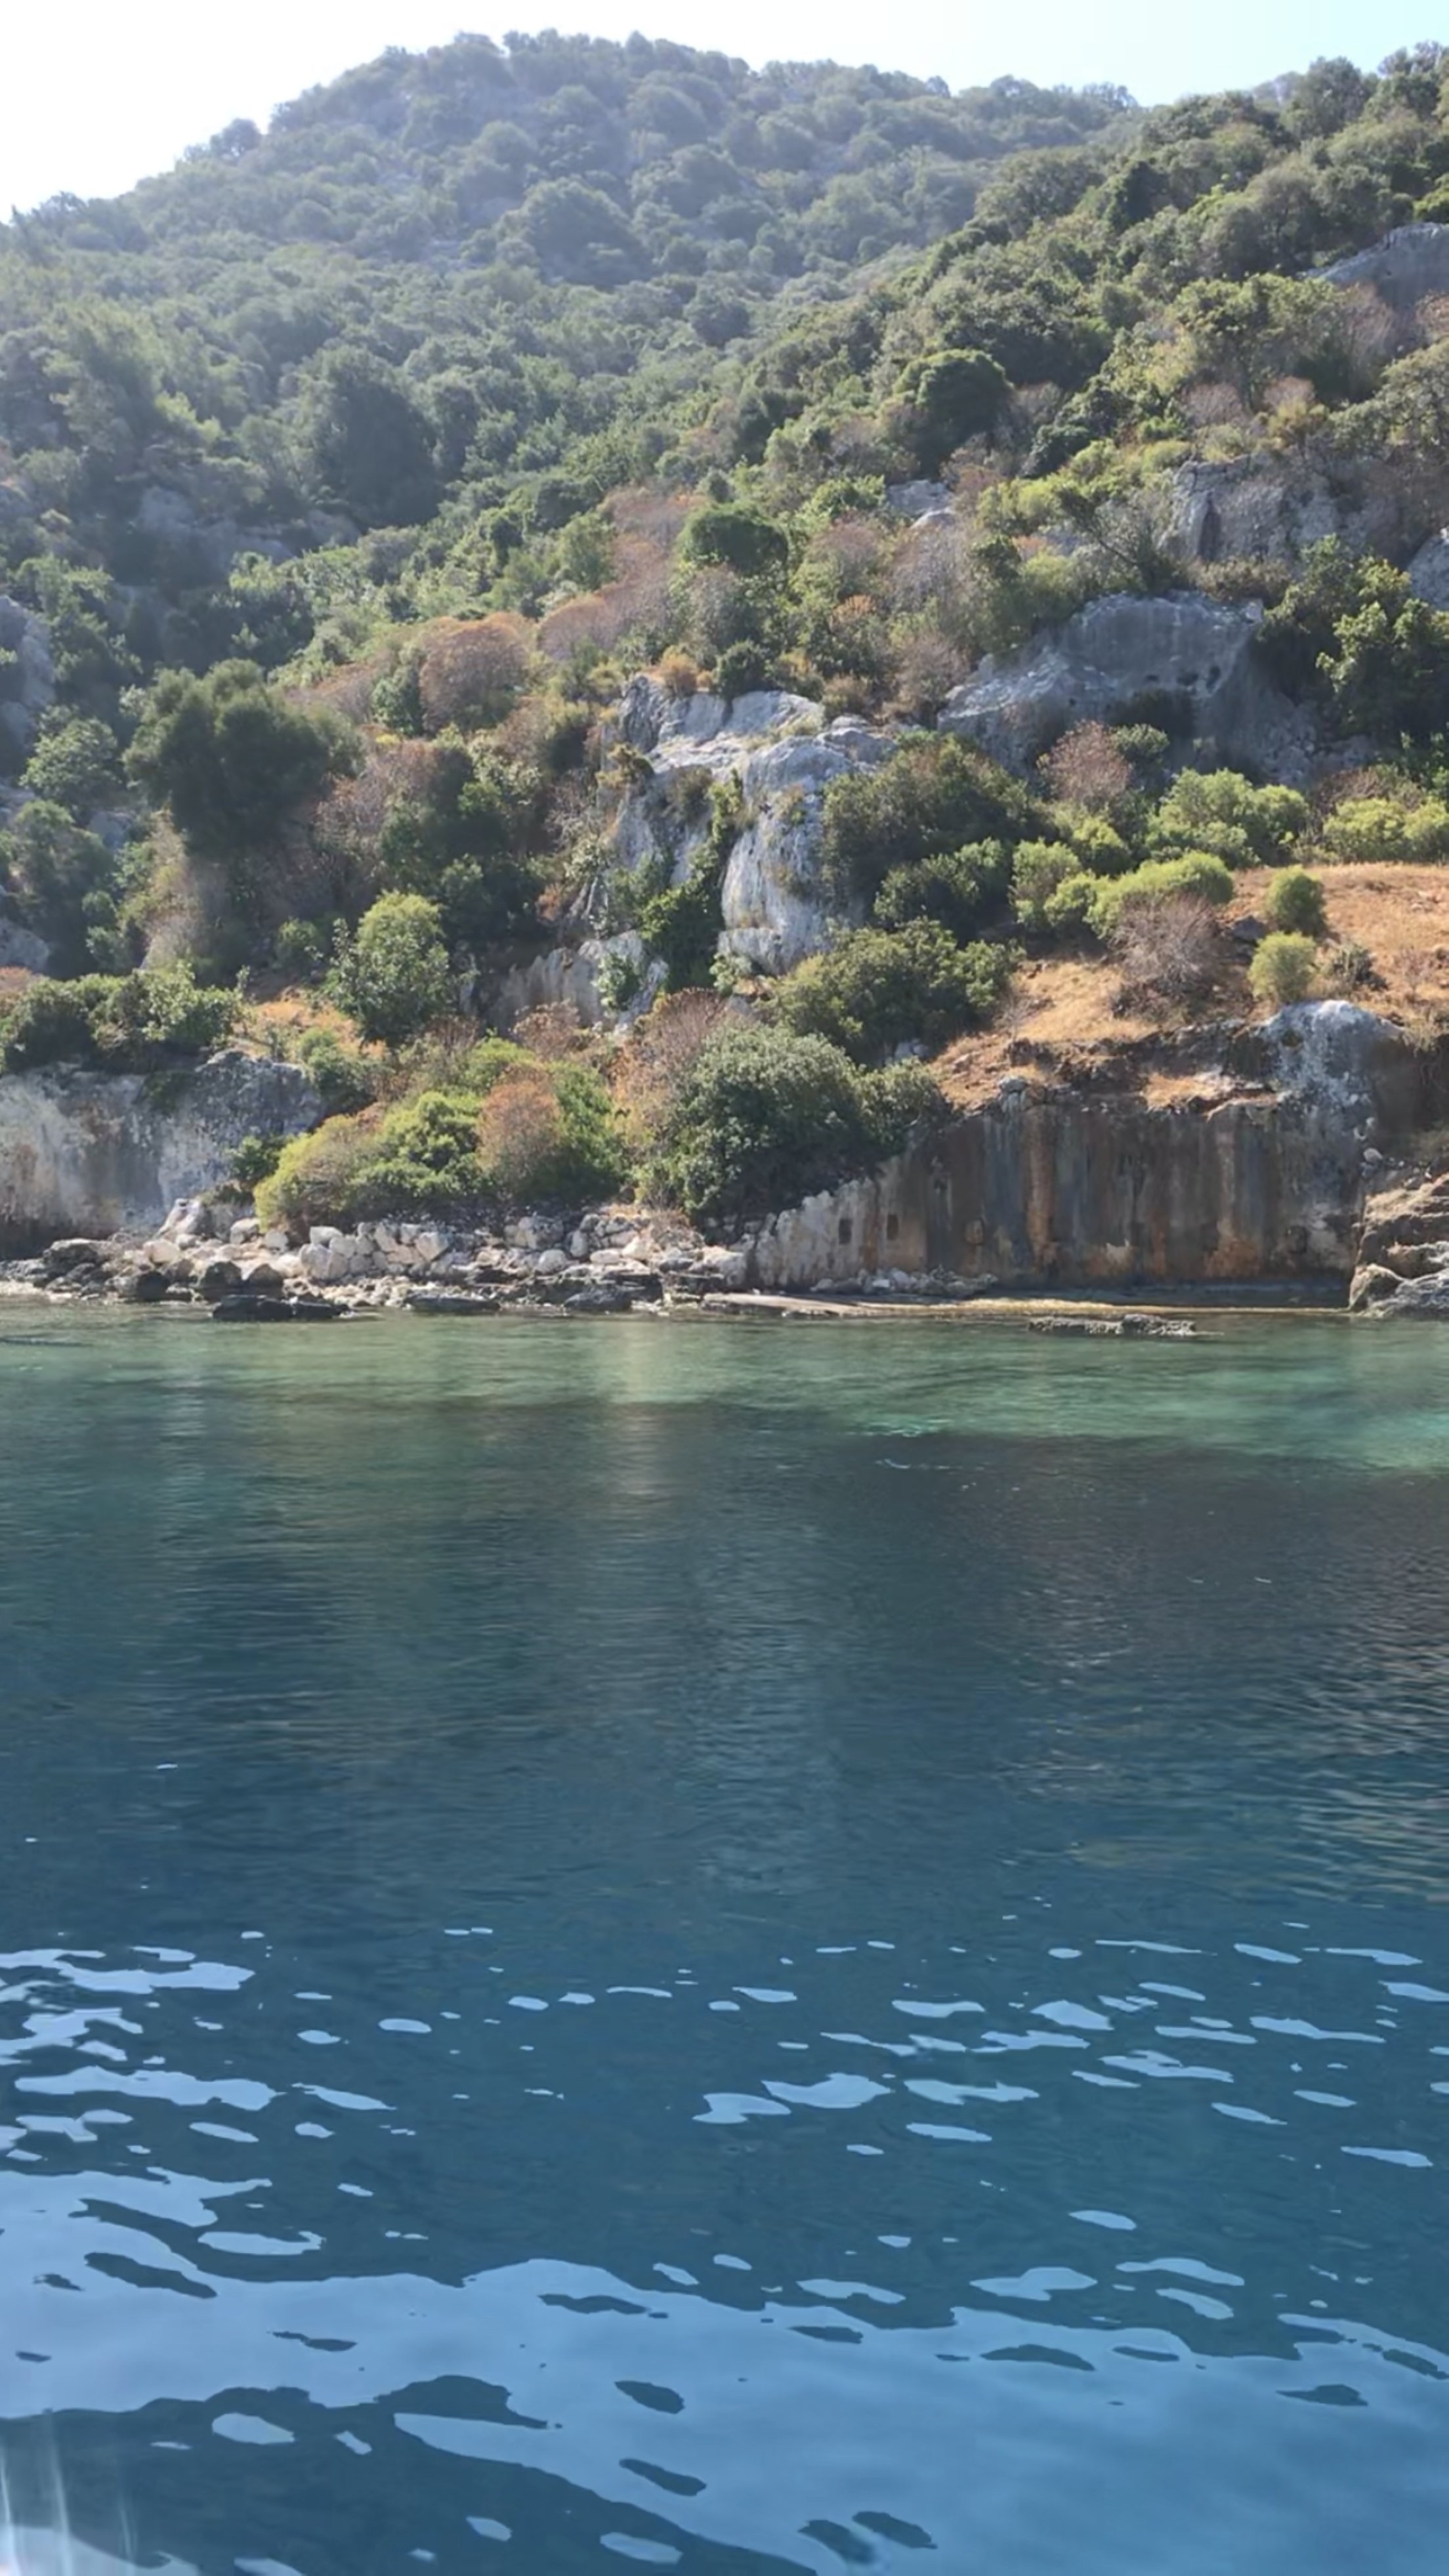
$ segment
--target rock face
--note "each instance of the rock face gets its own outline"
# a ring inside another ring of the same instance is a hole
[[[1154,599],[1118,593],[1090,602],[1053,634],[1043,635],[1009,658],[986,657],[975,674],[950,694],[938,720],[941,728],[966,736],[1003,763],[1023,773],[1060,734],[1085,721],[1123,721],[1144,714],[1233,764],[1257,766],[1285,782],[1306,777],[1312,767],[1313,741],[1310,720],[1273,686],[1259,666],[1253,647],[1262,611],[1256,603],[1230,608],[1185,591]]]
[[[746,821],[729,856],[722,889],[723,951],[760,970],[778,974],[830,943],[843,921],[820,870],[823,799],[830,782],[850,770],[882,760],[895,747],[892,735],[850,717],[826,725],[818,703],[780,691],[756,691],[729,703],[708,695],[672,700],[656,681],[638,677],[623,696],[619,722],[622,739],[649,758],[653,775],[625,799],[615,829],[615,852],[622,868],[663,862],[673,883],[683,883],[710,830],[709,787],[737,781]]]
[[[1350,1289],[1350,1308],[1378,1319],[1449,1318],[1449,1172],[1389,1171],[1377,1179],[1367,1203],[1359,1249],[1359,1262]]]
[[[1366,1144],[1379,1135],[1395,1136],[1435,1122],[1446,1110],[1445,1073],[1437,1055],[1410,1047],[1398,1025],[1344,999],[1288,1005],[1266,1021],[1241,1031],[1229,1052],[1233,1071],[1269,1083],[1278,1095],[1332,1119]]]
[[[7,595],[0,594],[0,725],[12,755],[24,756],[30,747],[40,718],[54,701],[56,683],[47,623]]]
[[[1449,293],[1449,225],[1422,221],[1396,228],[1367,249],[1313,273],[1318,281],[1341,287],[1369,287],[1395,311],[1408,312],[1423,299]]]
[[[251,1134],[298,1134],[321,1118],[322,1104],[301,1068],[227,1049],[200,1066],[157,1075],[112,1075],[62,1066],[0,1078],[0,1256],[24,1253],[59,1236],[100,1235],[158,1227],[177,1200],[191,1197],[227,1178],[237,1147]]]
[[[1345,1002],[1296,1005],[1238,1036],[1228,1064],[1248,1095],[1154,1109],[1135,1096],[1034,1095],[1023,1078],[1004,1083],[999,1098],[884,1166],[881,1171],[780,1213],[744,1247],[749,1284],[772,1290],[849,1283],[882,1272],[995,1280],[1006,1286],[1349,1279],[1358,1260],[1382,1257],[1361,1231],[1368,1174],[1383,1161],[1378,1142],[1440,1121],[1449,1101],[1449,1068],[1413,1049],[1394,1025]],[[1442,1224],[1449,1272],[1449,1180],[1432,1220]]]
[[[1413,594],[1437,611],[1449,610],[1449,529],[1441,528],[1420,547],[1407,566],[1407,576]]]
[[[564,1007],[576,1013],[583,1026],[595,1027],[606,1017],[626,1025],[646,1011],[662,987],[665,969],[650,956],[638,932],[623,932],[607,938],[587,938],[576,948],[559,948],[542,953],[508,974],[499,997],[500,1016],[510,1026],[526,1013],[542,1008]]]
[[[644,868],[672,885],[684,884],[709,843],[712,788],[735,782],[741,798],[742,823],[729,854],[721,891],[722,951],[763,972],[779,973],[828,945],[850,918],[825,884],[821,864],[823,800],[832,779],[890,756],[894,736],[853,717],[826,724],[819,704],[781,690],[760,690],[730,701],[705,693],[674,697],[655,679],[640,674],[626,688],[605,739],[648,764],[625,789],[610,834],[611,873],[617,880]],[[549,952],[510,977],[502,999],[513,1014],[549,1002],[572,1003],[586,1023],[635,1014],[651,1001],[660,981],[636,933],[624,933]]]
[[[1175,557],[1204,566],[1236,558],[1296,565],[1317,542],[1336,536],[1354,553],[1373,552],[1400,562],[1420,546],[1449,507],[1449,464],[1417,460],[1411,473],[1385,459],[1290,464],[1252,456],[1183,465],[1170,481],[1165,538]]]
[[[876,1177],[851,1183],[779,1216],[750,1249],[750,1282],[766,1288],[801,1288],[887,1270],[993,1279],[1006,1286],[1348,1279],[1353,1267],[1362,1198],[1362,1146],[1337,1120],[1295,1103],[1237,1101],[1207,1111],[1162,1110],[1116,1102],[1020,1099],[967,1115],[932,1141],[893,1160]]]
[[[33,974],[43,974],[48,966],[50,955],[49,947],[43,939],[0,911],[0,968],[17,968]]]

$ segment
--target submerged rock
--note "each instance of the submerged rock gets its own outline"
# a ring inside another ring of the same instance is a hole
[[[425,1315],[454,1316],[475,1316],[496,1315],[500,1310],[500,1299],[496,1293],[455,1290],[436,1290],[415,1287],[405,1292],[404,1303],[410,1311]]]
[[[1029,1317],[1028,1327],[1033,1333],[1094,1338],[1143,1338],[1181,1340],[1196,1337],[1196,1325],[1188,1318],[1173,1318],[1133,1311],[1110,1317],[1091,1317],[1054,1315]]]
[[[343,1308],[324,1299],[300,1297],[286,1298],[244,1292],[221,1300],[212,1308],[212,1320],[226,1323],[308,1323],[335,1322],[342,1319]]]

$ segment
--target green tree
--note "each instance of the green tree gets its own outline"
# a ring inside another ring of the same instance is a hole
[[[991,435],[997,428],[1010,393],[1009,379],[998,361],[979,349],[940,349],[911,362],[901,375],[896,394],[907,408],[915,459],[922,473],[932,474],[954,449],[977,435]]]
[[[324,491],[366,528],[413,525],[430,515],[439,497],[430,427],[395,370],[359,347],[332,352],[318,364],[308,383],[302,403],[302,434],[307,455]]]
[[[704,567],[724,567],[747,579],[782,572],[788,562],[788,539],[778,525],[760,513],[737,503],[709,503],[695,512],[684,529],[681,551],[685,561]]]
[[[901,1149],[915,1120],[941,1108],[939,1093],[917,1067],[895,1067],[882,1074],[862,1073],[840,1049],[817,1035],[799,1035],[783,1027],[728,1023],[706,1043],[681,1081],[667,1113],[650,1176],[651,1185],[702,1221],[762,1213],[837,1182]]]
[[[91,961],[91,937],[114,921],[114,905],[108,902],[116,877],[116,861],[104,842],[95,834],[80,827],[62,805],[38,799],[22,807],[8,830],[0,834],[0,877],[8,882],[24,922],[51,946],[53,967],[62,975],[81,973]]]
[[[129,773],[169,806],[177,828],[194,856],[220,863],[237,898],[253,897],[281,826],[303,799],[317,792],[341,758],[340,738],[271,688],[255,664],[240,660],[220,663],[202,680],[180,672],[165,673],[152,692],[128,755]]]
[[[898,932],[867,928],[849,935],[830,951],[806,960],[779,984],[773,1003],[780,1022],[797,1033],[823,1036],[859,1062],[878,1061],[901,1044],[917,1043],[931,1052],[989,1016],[1008,982],[1015,956],[1009,948],[979,941],[962,947],[935,921],[917,918]]]
[[[418,894],[394,893],[382,896],[364,916],[353,939],[343,942],[332,978],[337,999],[353,1014],[364,1036],[395,1048],[407,1043],[449,1010],[457,1000],[437,906]]]

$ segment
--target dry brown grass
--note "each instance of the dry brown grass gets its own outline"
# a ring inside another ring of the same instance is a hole
[[[1380,980],[1352,996],[1377,1011],[1404,1017],[1427,1009],[1449,1008],[1449,867],[1356,862],[1323,866],[1320,873],[1327,902],[1329,927],[1327,947],[1346,941],[1361,943],[1369,952]],[[1246,871],[1239,879],[1229,916],[1253,915],[1261,919],[1273,871]]]
[[[1348,863],[1321,868],[1330,928],[1321,953],[1325,960],[1338,943],[1355,942],[1368,951],[1379,979],[1349,997],[1416,1030],[1428,1030],[1449,1015],[1449,867]],[[1107,955],[1039,958],[1024,965],[995,1027],[949,1047],[932,1069],[948,1096],[963,1108],[989,1098],[1006,1075],[1032,1069],[1012,1053],[1018,1041],[1067,1057],[1151,1036],[1161,1023],[1140,1011],[1115,1008],[1122,981],[1119,963]],[[1259,1017],[1246,986],[1245,953],[1228,951],[1228,962],[1207,1010]],[[1238,876],[1224,924],[1251,917],[1261,922],[1274,870],[1247,870]],[[1166,1104],[1179,1077],[1152,1077],[1148,1095]],[[1182,1098],[1202,1087],[1201,1077],[1186,1077]]]

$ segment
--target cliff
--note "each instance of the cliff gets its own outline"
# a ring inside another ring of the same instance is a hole
[[[1439,1054],[1419,1054],[1391,1024],[1343,1002],[1296,1006],[1228,1040],[1219,1067],[1206,1069],[1186,1096],[1158,1106],[1129,1085],[1135,1067],[1124,1061],[1118,1090],[1083,1096],[1060,1084],[1036,1088],[1024,1077],[868,1177],[779,1213],[743,1245],[749,1283],[772,1290],[858,1282],[862,1276],[947,1274],[1019,1288],[1097,1284],[1346,1283],[1357,1268],[1367,1189],[1390,1149],[1403,1146],[1444,1114],[1449,1071]]]
[[[321,1117],[321,1104],[302,1068],[229,1049],[196,1066],[168,1073],[111,1075],[62,1066],[0,1078],[0,1257],[20,1256],[60,1236],[151,1231],[178,1199],[197,1195],[229,1178],[237,1149],[250,1135],[302,1133]]]

